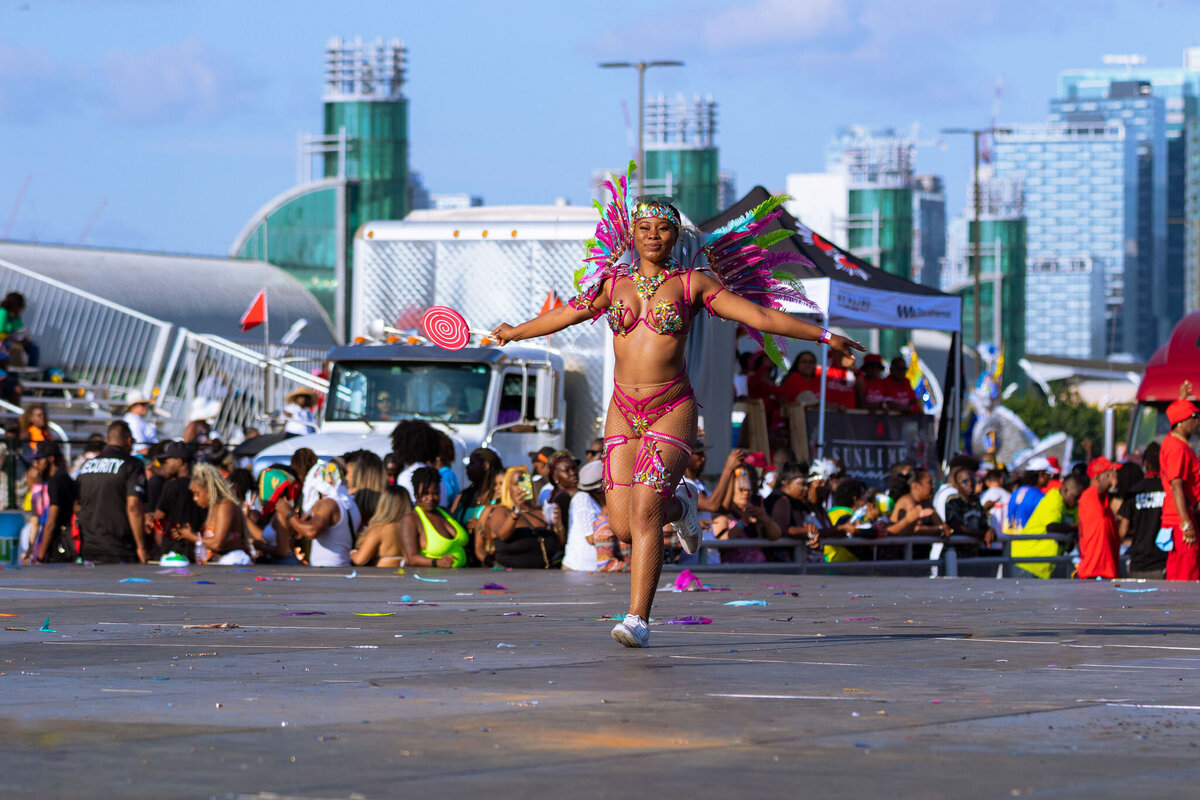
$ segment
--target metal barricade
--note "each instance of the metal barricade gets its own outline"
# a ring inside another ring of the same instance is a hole
[[[248,426],[266,427],[269,414],[282,407],[287,394],[301,386],[312,389],[323,396],[328,391],[328,382],[309,373],[282,355],[282,347],[272,346],[272,357],[268,362],[261,353],[221,338],[180,329],[164,371],[157,403],[159,413],[168,419],[159,425],[160,438],[179,438],[190,421],[197,419],[213,419],[214,429],[226,440]]]
[[[53,353],[53,363],[64,370],[70,378],[120,390],[137,388],[149,395],[157,381],[168,345],[172,325],[63,283],[7,261],[0,259],[0,279],[6,292],[16,291],[23,294],[31,311],[27,325],[31,336],[47,354]]]

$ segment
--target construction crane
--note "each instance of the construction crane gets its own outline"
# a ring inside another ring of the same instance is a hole
[[[17,195],[10,212],[2,235],[0,235],[0,240],[8,240],[15,222],[18,213],[32,180],[32,175],[27,175],[18,191]]]
[[[108,201],[104,198],[96,208],[76,241],[76,245],[83,245],[103,210],[106,206]]]

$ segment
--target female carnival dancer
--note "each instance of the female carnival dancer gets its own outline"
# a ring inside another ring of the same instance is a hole
[[[697,435],[697,407],[684,362],[686,339],[694,315],[702,306],[709,314],[742,323],[774,358],[780,354],[771,334],[826,343],[848,359],[863,346],[779,311],[784,299],[812,306],[795,283],[772,273],[781,263],[805,261],[797,254],[768,252],[764,248],[788,235],[786,231],[764,233],[787,196],[776,196],[744,216],[708,235],[681,226],[679,212],[665,199],[631,198],[627,192],[627,176],[605,184],[612,194],[575,281],[579,294],[568,303],[514,327],[503,323],[492,334],[501,344],[555,333],[571,325],[605,316],[614,336],[614,390],[604,429],[604,487],[611,530],[623,543],[632,543],[630,613],[612,630],[613,639],[630,648],[648,644],[648,621],[663,561],[662,529],[671,523],[686,553],[695,553],[701,535],[696,516],[696,497],[681,480]],[[631,259],[621,257],[632,248]]]

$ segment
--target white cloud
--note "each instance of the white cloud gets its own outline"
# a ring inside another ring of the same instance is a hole
[[[184,123],[192,126],[218,122],[254,106],[262,82],[242,72],[233,60],[204,43],[190,40],[139,51],[111,49],[92,62],[56,60],[43,48],[19,48],[0,43],[0,121],[22,125],[33,124],[50,115],[76,112],[80,109],[97,110],[114,122],[136,125]]]
[[[843,0],[761,0],[747,7],[728,7],[702,21],[703,42],[713,50],[735,50],[765,46],[797,44],[846,30],[850,22],[850,5]]]

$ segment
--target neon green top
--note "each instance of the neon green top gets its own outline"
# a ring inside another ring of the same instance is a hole
[[[453,568],[458,568],[464,566],[467,560],[465,546],[468,540],[468,534],[464,527],[442,508],[436,509],[441,515],[452,527],[455,532],[454,539],[447,538],[437,531],[424,512],[420,507],[416,507],[416,511],[421,521],[426,541],[421,553],[424,557],[436,560],[447,555],[453,556]]]

